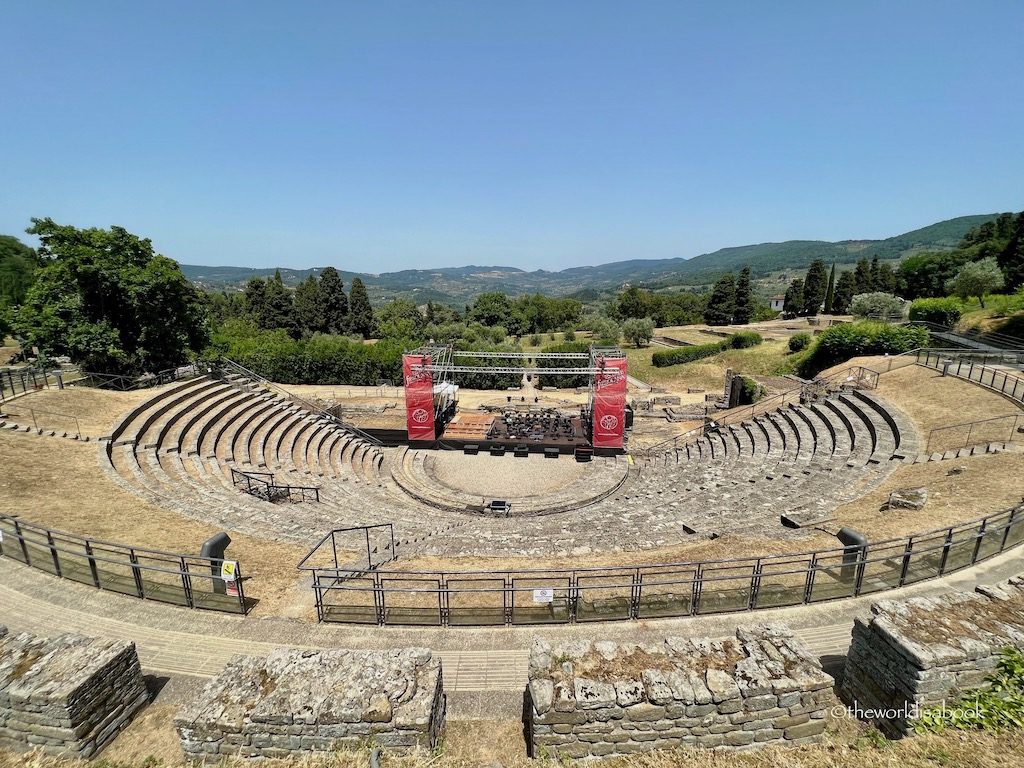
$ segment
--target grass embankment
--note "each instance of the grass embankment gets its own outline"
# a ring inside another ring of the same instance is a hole
[[[652,355],[665,347],[625,348],[630,374],[652,385],[668,389],[685,391],[686,387],[697,387],[716,391],[722,387],[725,370],[729,368],[749,376],[760,377],[783,376],[794,372],[804,353],[791,353],[785,340],[767,340],[758,346],[744,349],[730,349],[699,361],[661,368],[653,366]]]
[[[1021,755],[1024,751],[1024,733],[1016,729],[999,733],[948,731],[940,735],[921,735],[890,743],[875,731],[845,716],[833,720],[822,744],[796,747],[768,747],[744,752],[680,749],[602,759],[599,764],[608,768],[813,768],[895,768],[1007,768],[1021,765]],[[567,763],[549,756],[531,760],[525,756],[521,723],[513,721],[477,720],[449,723],[442,747],[435,754],[424,752],[403,756],[385,753],[381,762],[384,768],[475,768],[488,765],[510,768],[559,768]],[[171,723],[175,708],[156,704],[148,709],[93,763],[0,752],[0,768],[151,768],[155,766],[180,766],[184,764]],[[265,765],[311,768],[365,768],[369,759],[369,749],[298,760],[270,761]],[[248,764],[244,759],[222,763],[237,768]]]
[[[986,332],[995,332],[1024,339],[1024,289],[1014,294],[987,296],[985,300],[986,307],[982,308],[976,297],[964,303],[964,313],[956,327],[963,330],[974,329]]]
[[[62,439],[4,432],[0,433],[0,513],[20,516],[24,521],[84,536],[153,549],[198,554],[201,544],[220,529],[148,503],[122,488],[106,476],[97,464],[97,446],[92,443],[84,444]],[[240,560],[244,577],[253,579],[246,592],[261,601],[255,608],[256,615],[287,615],[293,610],[300,587],[296,564],[307,551],[302,547],[253,537],[232,531],[228,556]]]

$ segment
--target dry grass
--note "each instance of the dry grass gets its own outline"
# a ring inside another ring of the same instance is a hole
[[[148,389],[129,392],[119,392],[80,387],[73,387],[62,390],[46,389],[30,393],[12,401],[2,410],[13,415],[16,422],[25,425],[33,425],[32,416],[29,409],[35,410],[36,423],[40,428],[74,432],[76,419],[83,435],[95,438],[110,434],[115,423],[128,411],[159,393],[162,389]]]
[[[711,392],[717,392],[723,388],[725,371],[729,368],[744,374],[757,377],[779,376],[791,372],[793,356],[789,353],[787,341],[780,339],[766,341],[762,344],[748,349],[728,350],[699,361],[661,368],[653,366],[653,352],[666,349],[662,347],[651,347],[640,349],[626,349],[630,374],[654,386],[665,388],[673,392],[685,392],[688,387],[699,387]]]
[[[1004,453],[900,467],[876,490],[837,509],[837,524],[853,527],[875,541],[929,531],[982,517],[1008,508],[1020,502],[1024,491],[1021,481],[1021,471],[1024,466],[1024,455],[1013,453]],[[895,488],[927,486],[931,496],[922,510],[901,509],[881,512],[881,508]],[[947,474],[956,467],[966,468],[962,474]]]
[[[950,732],[940,735],[917,736],[890,743],[879,736],[875,730],[845,717],[832,721],[822,744],[796,747],[769,747],[741,752],[686,748],[604,759],[599,764],[611,768],[820,768],[843,766],[854,768],[1009,768],[1024,765],[1024,733],[1015,730],[1001,733]],[[520,723],[513,721],[478,720],[448,723],[443,745],[437,754],[422,752],[404,756],[386,753],[381,761],[384,768],[475,768],[500,765],[504,768],[556,768],[567,763],[552,757],[527,758]],[[185,765],[169,722],[171,714],[145,714],[142,719],[148,722],[132,724],[92,765],[104,768],[143,768]],[[369,748],[298,760],[259,761],[268,768],[365,768],[369,758]],[[84,762],[0,752],[0,768],[84,768]],[[249,764],[244,760],[227,760],[221,765],[239,768]]]
[[[877,391],[879,395],[895,403],[911,417],[925,439],[930,430],[945,426],[1011,414],[1018,415],[1024,412],[1007,399],[976,385],[951,376],[943,377],[939,372],[916,365],[911,365],[880,375]]]
[[[198,554],[202,542],[217,532],[216,528],[151,504],[123,489],[106,476],[98,466],[97,445],[0,431],[0,513],[22,516],[26,521],[81,535],[155,549]],[[299,577],[295,565],[306,552],[301,546],[258,539],[231,531],[230,556],[240,560],[250,596],[260,599],[255,615],[281,614],[294,610]]]

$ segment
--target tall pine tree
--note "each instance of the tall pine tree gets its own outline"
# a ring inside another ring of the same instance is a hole
[[[850,271],[844,271],[840,275],[835,288],[832,310],[834,314],[841,315],[848,312],[852,299],[856,292],[856,280],[854,272]]]
[[[873,286],[871,272],[869,262],[865,259],[860,259],[857,263],[854,273],[854,295],[872,292]]]
[[[733,322],[737,324],[748,324],[753,317],[754,309],[754,299],[751,286],[751,270],[749,266],[744,266],[741,271],[736,286],[734,306]]]
[[[373,312],[366,289],[360,278],[354,277],[352,283],[349,298],[350,332],[360,335],[364,338],[369,338],[372,332],[374,321]]]
[[[735,281],[732,273],[727,273],[714,285],[704,316],[705,322],[710,325],[727,325],[731,323],[735,309],[736,291]]]
[[[835,278],[836,270],[835,263],[833,263],[830,271],[826,293],[824,307],[824,314],[829,315],[833,314],[835,289]]]
[[[809,316],[815,316],[819,313],[826,294],[828,280],[826,275],[824,261],[820,259],[815,259],[810,266],[804,282],[803,291],[803,307],[802,314]]]
[[[294,294],[294,302],[296,321],[302,334],[307,335],[325,331],[324,320],[320,305],[320,287],[315,275],[310,275],[307,279],[301,282],[296,288]]]
[[[326,332],[339,335],[348,333],[350,329],[350,312],[349,301],[343,290],[343,283],[336,269],[329,266],[322,271],[320,279],[318,299],[323,320],[322,324]]]
[[[797,315],[802,311],[803,305],[803,280],[800,278],[794,278],[787,289],[785,294],[783,310],[784,314]]]

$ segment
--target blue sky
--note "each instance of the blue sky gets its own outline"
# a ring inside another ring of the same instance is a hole
[[[306,267],[327,265],[369,272],[475,263],[554,269],[632,258],[688,257],[727,246],[776,240],[885,237],[953,216],[1024,208],[1021,76],[1024,71],[1024,2],[1002,2],[530,2],[145,2],[21,0],[4,6],[4,44],[0,48],[0,232],[21,235],[33,215],[82,226],[120,225],[152,239],[158,250],[184,263]]]

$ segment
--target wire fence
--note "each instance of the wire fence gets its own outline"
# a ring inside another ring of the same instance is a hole
[[[319,621],[387,625],[472,626],[495,625],[552,624],[676,617],[746,611],[799,605],[853,597],[894,589],[969,567],[1024,541],[1024,509],[1024,505],[964,524],[898,539],[822,551],[765,557],[636,566],[616,566],[573,569],[462,572],[371,570],[329,566],[310,567]]]
[[[80,440],[83,436],[78,418],[76,415],[18,405],[13,408],[7,407],[3,412],[5,416],[14,419],[30,421],[34,430],[51,430],[75,436]]]
[[[925,453],[942,453],[967,447],[997,442],[1006,442],[1024,441],[1024,415],[1008,414],[1008,415],[947,426],[934,429],[929,432],[926,443]]]
[[[136,547],[84,537],[35,525],[7,515],[0,515],[0,555],[61,578],[129,596],[199,609],[245,614],[254,602],[245,598],[241,568],[237,561],[189,555]]]

